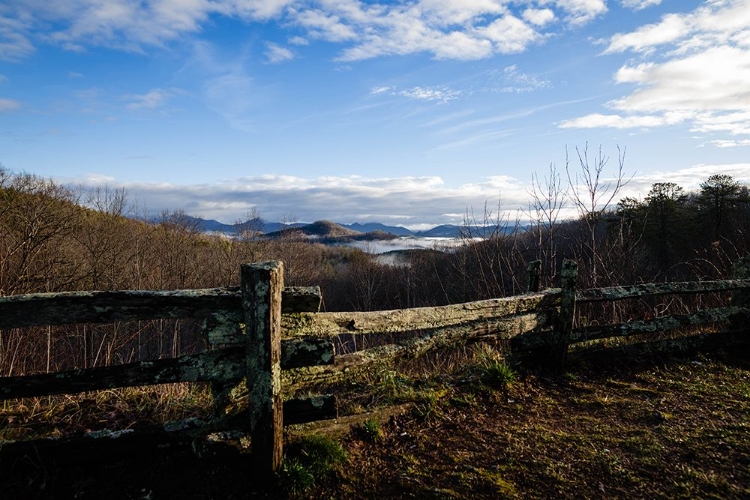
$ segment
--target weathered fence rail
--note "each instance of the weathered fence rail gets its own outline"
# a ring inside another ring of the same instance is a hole
[[[285,387],[296,388],[311,384],[328,383],[343,378],[352,372],[379,363],[418,356],[430,350],[456,346],[478,339],[494,339],[511,340],[512,349],[537,351],[537,357],[551,372],[563,371],[569,346],[590,341],[663,332],[682,327],[728,322],[734,325],[745,325],[745,330],[740,329],[739,336],[747,329],[750,303],[745,296],[750,288],[750,279],[648,284],[581,290],[576,289],[577,267],[574,261],[564,261],[561,273],[561,288],[539,291],[539,260],[528,266],[528,293],[519,296],[438,307],[388,311],[361,312],[311,313],[296,314],[284,318],[285,334],[360,338],[360,344],[368,344],[366,338],[390,335],[392,343],[337,356],[333,364],[324,366],[310,366],[285,372],[283,376]],[[574,328],[576,304],[596,303],[670,295],[702,294],[716,292],[736,292],[731,306],[695,311],[689,314],[676,314],[624,323]],[[711,336],[695,336],[695,340],[710,341]],[[739,277],[748,276],[741,271]]]
[[[495,339],[514,340],[519,348],[529,348],[546,342],[545,338],[535,333],[552,326],[561,295],[558,289],[510,297],[444,306],[385,311],[362,312],[298,313],[282,319],[286,336],[311,335],[328,338],[347,337],[360,338],[363,344],[368,345],[367,338],[388,336],[394,343],[337,355],[333,363],[329,365],[308,366],[283,373],[284,386],[291,390],[315,383],[329,383],[344,378],[354,371],[366,369],[374,364],[394,361],[405,358],[414,358],[433,350],[459,346],[478,339]]]
[[[576,291],[577,268],[575,262],[565,260],[561,273],[561,288],[539,291],[539,261],[529,264],[528,294],[447,306],[371,312],[317,312],[321,301],[319,288],[283,288],[281,262],[273,262],[242,266],[242,284],[240,288],[158,292],[87,292],[31,295],[0,298],[0,329],[65,323],[127,321],[158,318],[196,318],[202,322],[211,350],[200,354],[111,367],[30,376],[0,378],[0,399],[182,381],[211,382],[218,409],[226,402],[227,391],[245,377],[250,403],[245,419],[252,441],[254,471],[260,477],[280,466],[283,423],[317,420],[336,413],[332,396],[282,402],[282,394],[313,385],[333,382],[372,365],[420,356],[431,350],[459,346],[480,339],[508,339],[513,349],[534,351],[551,372],[562,372],[570,345],[608,338],[641,335],[687,326],[728,322],[748,340],[750,273],[743,271],[734,280],[651,284]],[[574,328],[576,305],[656,296],[730,292],[734,293],[730,306],[617,324]],[[333,355],[344,338],[351,343],[368,344],[367,339],[388,337],[387,344]],[[211,430],[228,424],[218,419],[205,424]],[[236,416],[230,425],[238,425]]]

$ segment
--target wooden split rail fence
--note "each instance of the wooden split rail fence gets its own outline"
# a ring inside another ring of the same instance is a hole
[[[281,402],[280,370],[307,365],[333,362],[333,344],[330,339],[316,339],[303,336],[281,340],[280,314],[304,311],[314,312],[319,309],[321,298],[319,288],[283,287],[283,267],[280,261],[241,266],[241,288],[165,291],[78,292],[22,295],[0,298],[0,329],[80,323],[102,323],[170,318],[174,319],[193,318],[202,321],[211,349],[199,354],[120,365],[37,375],[0,378],[0,400],[179,382],[208,382],[212,384],[215,402],[215,419],[208,422],[189,421],[170,424],[164,428],[169,431],[213,432],[234,429],[249,429],[253,451],[253,470],[262,479],[268,471],[277,469],[281,462],[283,419],[289,424],[336,417],[335,401],[331,395]],[[248,392],[248,410],[244,422],[237,418],[222,419],[222,410],[229,390],[245,378]]]
[[[334,382],[363,369],[405,358],[412,358],[437,349],[458,346],[481,339],[508,339],[513,349],[537,352],[550,371],[562,372],[570,345],[606,338],[639,335],[691,325],[730,323],[732,337],[747,340],[750,296],[750,258],[746,258],[735,280],[650,284],[576,291],[576,262],[564,261],[561,273],[561,288],[539,291],[539,261],[529,264],[528,294],[446,306],[370,312],[317,312],[321,301],[319,289],[283,288],[283,267],[280,261],[242,266],[241,289],[225,289],[158,292],[87,292],[31,295],[0,298],[0,329],[56,324],[187,317],[204,319],[209,342],[215,348],[202,354],[119,366],[33,376],[0,378],[0,399],[182,381],[211,382],[217,407],[221,408],[229,388],[245,377],[249,395],[245,426],[251,436],[254,475],[262,480],[281,465],[283,424],[335,417],[335,402],[330,395],[282,403],[282,392],[289,394],[303,387]],[[575,305],[669,294],[695,294],[734,291],[731,306],[614,325],[574,328]],[[392,340],[384,345],[334,355],[334,345],[343,338],[366,345],[367,339],[387,337]],[[210,422],[205,428],[213,431],[221,427],[221,420]]]

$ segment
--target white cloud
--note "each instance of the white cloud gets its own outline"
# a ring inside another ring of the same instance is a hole
[[[577,26],[589,22],[606,11],[604,0],[542,0],[519,2],[504,0],[412,0],[363,2],[359,0],[146,0],[135,2],[128,0],[6,0],[6,5],[0,7],[0,58],[19,61],[33,53],[35,43],[53,43],[73,51],[83,51],[95,45],[142,53],[188,36],[200,36],[201,31],[219,15],[251,23],[274,19],[282,27],[305,32],[289,37],[291,45],[305,45],[311,40],[321,39],[343,45],[339,60],[350,61],[382,56],[427,53],[439,59],[468,60],[486,58],[498,53],[516,53],[544,40],[547,34],[540,31],[558,19]]]
[[[475,19],[481,16],[492,15],[500,15],[506,12],[506,8],[502,2],[491,0],[421,0],[418,4],[420,10],[429,24],[436,26],[446,26],[459,25],[472,22]]]
[[[410,227],[425,226],[431,227],[443,223],[461,224],[468,209],[483,210],[485,203],[490,203],[494,208],[500,195],[502,203],[501,210],[514,213],[520,207],[525,205],[527,195],[523,183],[513,178],[502,176],[492,177],[480,182],[448,187],[440,177],[415,177],[373,178],[353,176],[307,178],[281,175],[263,175],[235,179],[213,184],[191,185],[128,183],[119,184],[109,177],[103,181],[110,185],[122,185],[128,192],[155,215],[164,210],[185,209],[189,214],[230,223],[244,217],[249,210],[256,207],[266,220],[278,221],[288,214],[291,206],[303,223],[323,219],[345,223],[374,221],[406,225]],[[83,185],[93,185],[103,182],[99,177],[83,181]],[[81,184],[81,180],[68,180],[70,184]]]
[[[647,111],[681,109],[722,110],[750,109],[750,51],[728,46],[719,46],[685,57],[677,57],[663,63],[642,65],[636,68],[625,67],[618,74],[627,81],[637,83],[643,88],[613,103],[615,108],[631,111]]]
[[[28,57],[36,51],[28,37],[28,33],[31,28],[30,23],[21,16],[15,17],[8,15],[9,8],[0,5],[0,60],[12,62],[18,61]]]
[[[357,38],[356,32],[349,26],[341,21],[340,17],[317,9],[312,9],[296,12],[296,22],[308,30],[311,36],[315,38],[322,38],[334,42],[340,42]]]
[[[289,49],[281,46],[275,43],[267,42],[265,54],[267,58],[269,63],[275,64],[291,60],[295,57],[293,52]]]
[[[302,46],[306,46],[309,45],[309,40],[303,37],[299,36],[293,36],[288,39],[288,43],[292,45]]]
[[[700,164],[685,168],[672,171],[654,171],[647,174],[638,174],[632,178],[622,193],[623,197],[628,196],[641,197],[648,192],[653,184],[659,182],[672,182],[688,190],[700,189],[700,184],[713,175],[723,174],[732,176],[735,180],[745,183],[750,183],[750,163],[735,163],[733,164]]]
[[[418,86],[410,89],[398,92],[397,94],[406,97],[426,101],[436,101],[440,103],[446,103],[452,100],[457,99],[461,92],[452,90],[448,88],[438,88],[440,89],[419,87]]]
[[[433,53],[436,58],[467,60],[484,58],[492,54],[493,50],[491,42],[476,35],[457,30],[451,31],[444,31],[428,23],[421,15],[421,11],[415,7],[411,9],[393,9],[386,12],[374,12],[366,25],[357,26],[359,33],[354,45],[344,50],[338,59],[342,61],[354,61],[389,55],[404,55],[424,52]]]
[[[750,111],[739,111],[741,112],[723,113],[703,113],[697,116],[692,130],[698,132],[722,132],[727,133],[733,136],[742,135],[750,135]]]
[[[742,140],[719,140],[711,141],[716,147],[724,149],[725,148],[732,148],[739,147],[750,146],[750,139],[746,139]]]
[[[467,211],[482,213],[486,203],[493,210],[499,209],[502,215],[510,216],[512,221],[519,209],[528,206],[528,181],[508,176],[491,176],[478,181],[454,186],[447,185],[439,176],[405,177],[328,176],[312,178],[283,175],[263,175],[231,179],[217,183],[190,185],[143,183],[136,182],[122,183],[109,176],[91,174],[83,179],[63,179],[68,184],[124,186],[131,197],[155,214],[165,210],[185,209],[191,215],[232,223],[246,216],[249,210],[257,208],[265,220],[280,221],[292,210],[304,222],[326,219],[344,223],[374,221],[423,228],[445,223],[461,224]],[[741,182],[750,183],[750,163],[703,164],[672,171],[660,171],[634,176],[620,196],[643,197],[655,182],[674,182],[686,189],[696,189],[712,174],[728,174]]]
[[[238,18],[247,21],[261,21],[280,15],[294,0],[147,0],[136,2],[129,0],[25,0],[8,0],[0,14],[0,58],[7,60],[18,60],[31,54],[34,50],[30,39],[38,39],[44,42],[56,43],[69,50],[81,51],[90,46],[103,46],[142,53],[145,46],[161,46],[184,35],[198,33],[213,14]],[[52,31],[48,31],[50,25],[55,27]]]
[[[619,33],[613,36],[605,53],[621,52],[631,50],[638,52],[648,52],[662,44],[675,44],[679,52],[693,51],[713,47],[726,43],[735,43],[746,38],[750,24],[750,4],[745,0],[712,0],[694,11],[686,14],[665,14],[659,23],[646,25],[630,33]]]
[[[689,124],[691,131],[711,134],[750,135],[750,48],[750,2],[743,0],[713,0],[687,14],[665,14],[659,23],[643,26],[630,33],[613,35],[604,54],[632,51],[642,54],[646,60],[625,64],[614,75],[614,83],[636,85],[636,90],[606,104],[616,113],[595,113],[561,122],[563,128],[592,128],[597,127],[634,128]],[[737,143],[735,139],[717,138],[708,142],[718,147]]]
[[[655,6],[661,4],[662,0],[620,0],[623,7],[629,8],[635,10],[640,10],[644,9],[648,7]]]
[[[220,0],[212,3],[218,12],[228,16],[236,16],[245,19],[253,19],[266,20],[281,15],[286,8],[297,3],[297,0]],[[207,2],[196,0],[195,4],[206,4]]]
[[[20,102],[16,100],[10,99],[6,99],[0,98],[0,113],[3,112],[13,111],[21,108],[22,106]]]
[[[443,104],[456,99],[463,93],[461,91],[453,90],[447,87],[441,87],[437,88],[416,86],[408,89],[399,91],[396,87],[386,86],[380,86],[374,88],[370,91],[370,95],[388,94],[394,96],[399,96],[422,101],[432,101]]]
[[[157,88],[151,90],[145,94],[131,94],[123,96],[123,100],[131,101],[126,107],[131,110],[148,109],[154,109],[162,107],[168,100],[177,95],[186,93],[180,89],[165,89]]]
[[[553,11],[549,9],[539,9],[529,8],[523,11],[522,15],[524,19],[537,26],[544,26],[555,20],[555,15]]]
[[[604,53],[609,53],[622,52],[628,50],[632,50],[640,52],[650,52],[655,47],[662,44],[671,43],[683,37],[688,31],[689,27],[689,23],[685,16],[676,14],[669,14],[664,16],[661,22],[644,26],[633,32],[624,34],[620,33],[614,35],[611,39],[609,45]]]
[[[511,15],[506,15],[501,18],[496,20],[488,26],[479,30],[479,33],[494,43],[497,51],[504,54],[520,52],[524,51],[528,45],[538,40],[539,34],[527,24],[519,19]]]
[[[582,117],[563,121],[560,125],[561,128],[596,128],[605,127],[621,129],[636,128],[647,128],[678,124],[687,118],[676,115],[667,116],[651,115],[630,116],[612,115],[614,114],[606,115],[598,113],[594,113]]]
[[[550,81],[538,78],[534,76],[521,72],[516,65],[511,65],[503,69],[502,74],[502,80],[504,85],[498,90],[505,93],[523,93],[545,88],[551,88],[552,85]]]
[[[376,87],[371,90],[371,94],[375,95],[377,94],[381,94],[389,91],[392,90],[392,87],[386,86],[378,86],[380,87]]]
[[[603,0],[547,0],[540,3],[543,4],[555,4],[566,13],[565,17],[567,21],[574,25],[581,25],[586,23],[607,12],[606,2]]]

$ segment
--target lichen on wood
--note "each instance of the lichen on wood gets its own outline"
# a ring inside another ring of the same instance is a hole
[[[333,363],[334,357],[334,345],[330,338],[320,338],[308,336],[281,340],[281,365],[282,369],[289,369],[303,366],[320,365],[325,365]]]
[[[283,412],[281,396],[280,364],[281,350],[281,304],[283,284],[283,265],[280,260],[241,266],[241,281],[242,303],[245,313],[246,353],[246,377],[248,393],[248,408],[250,431],[253,444],[253,462],[252,475],[259,481],[269,481],[269,475],[281,466],[283,446]]]
[[[554,315],[551,311],[541,311],[502,318],[478,319],[460,324],[409,332],[410,336],[400,342],[337,356],[333,364],[326,366],[305,366],[298,369],[282,372],[284,391],[290,391],[319,383],[329,383],[340,380],[358,371],[365,370],[376,364],[391,363],[399,359],[418,357],[430,351],[463,345],[470,341],[484,337],[512,339],[537,329],[549,326]]]
[[[731,279],[733,280],[657,283],[628,286],[621,286],[582,290],[577,292],[576,301],[581,303],[629,299],[647,296],[656,296],[674,294],[694,294],[712,292],[740,290],[750,288],[750,279]]]
[[[559,315],[557,316],[554,330],[549,336],[549,352],[547,369],[558,375],[563,373],[568,347],[570,340],[575,312],[576,300],[577,265],[576,261],[565,259],[561,271],[561,294]]]
[[[285,315],[282,319],[285,336],[303,335],[326,336],[334,336],[344,333],[376,334],[405,332],[450,326],[478,320],[488,320],[526,313],[535,310],[551,308],[559,305],[559,290],[552,289],[539,293],[533,293],[510,297],[443,306],[368,312],[337,312],[310,314]]]
[[[608,338],[654,333],[659,333],[687,326],[695,326],[720,322],[732,322],[735,318],[745,316],[750,312],[749,308],[732,307],[703,310],[690,314],[671,315],[647,320],[639,320],[626,323],[574,329],[571,336],[571,342],[575,343]]]
[[[207,324],[225,325],[238,324],[242,316],[240,290],[236,287],[223,288],[158,291],[97,291],[40,293],[0,297],[0,329],[81,323],[106,323],[118,321],[134,321],[164,318],[214,318]],[[286,312],[300,311],[313,312],[318,310],[321,299],[320,287],[288,287],[282,291],[282,306]]]
[[[193,355],[113,366],[74,370],[63,372],[25,376],[0,378],[0,399],[66,394],[123,387],[152,385],[165,383],[222,381],[240,378],[244,375],[244,348],[227,348]]]
[[[282,295],[282,313],[310,312],[314,313],[319,311],[322,301],[322,294],[319,286],[313,287],[284,287]]]

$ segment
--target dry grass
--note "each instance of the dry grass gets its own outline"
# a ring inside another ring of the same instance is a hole
[[[32,473],[5,476],[33,478],[14,492],[28,492],[34,499],[66,496],[121,498],[277,498],[284,495],[306,498],[748,498],[750,493],[750,361],[737,350],[669,359],[651,358],[633,362],[585,362],[572,358],[564,379],[550,379],[524,370],[498,384],[494,369],[505,370],[510,366],[495,347],[477,345],[375,370],[335,387],[346,410],[353,413],[406,401],[415,401],[414,410],[385,424],[369,423],[341,440],[348,461],[332,461],[325,479],[308,482],[309,465],[290,455],[282,477],[288,480],[271,491],[254,491],[247,481],[248,453],[221,454],[204,448],[158,454],[150,452],[79,466],[44,468],[35,461]],[[208,389],[185,384],[146,395],[134,390],[109,391],[72,398],[40,398],[6,403],[1,414],[3,438],[126,426],[138,422],[185,418],[211,409]]]
[[[212,403],[210,390],[205,386],[194,384],[183,383],[143,387],[114,389],[70,395],[27,398],[3,401],[0,410],[0,442],[75,435],[94,430],[121,430],[174,420],[211,415]]]

